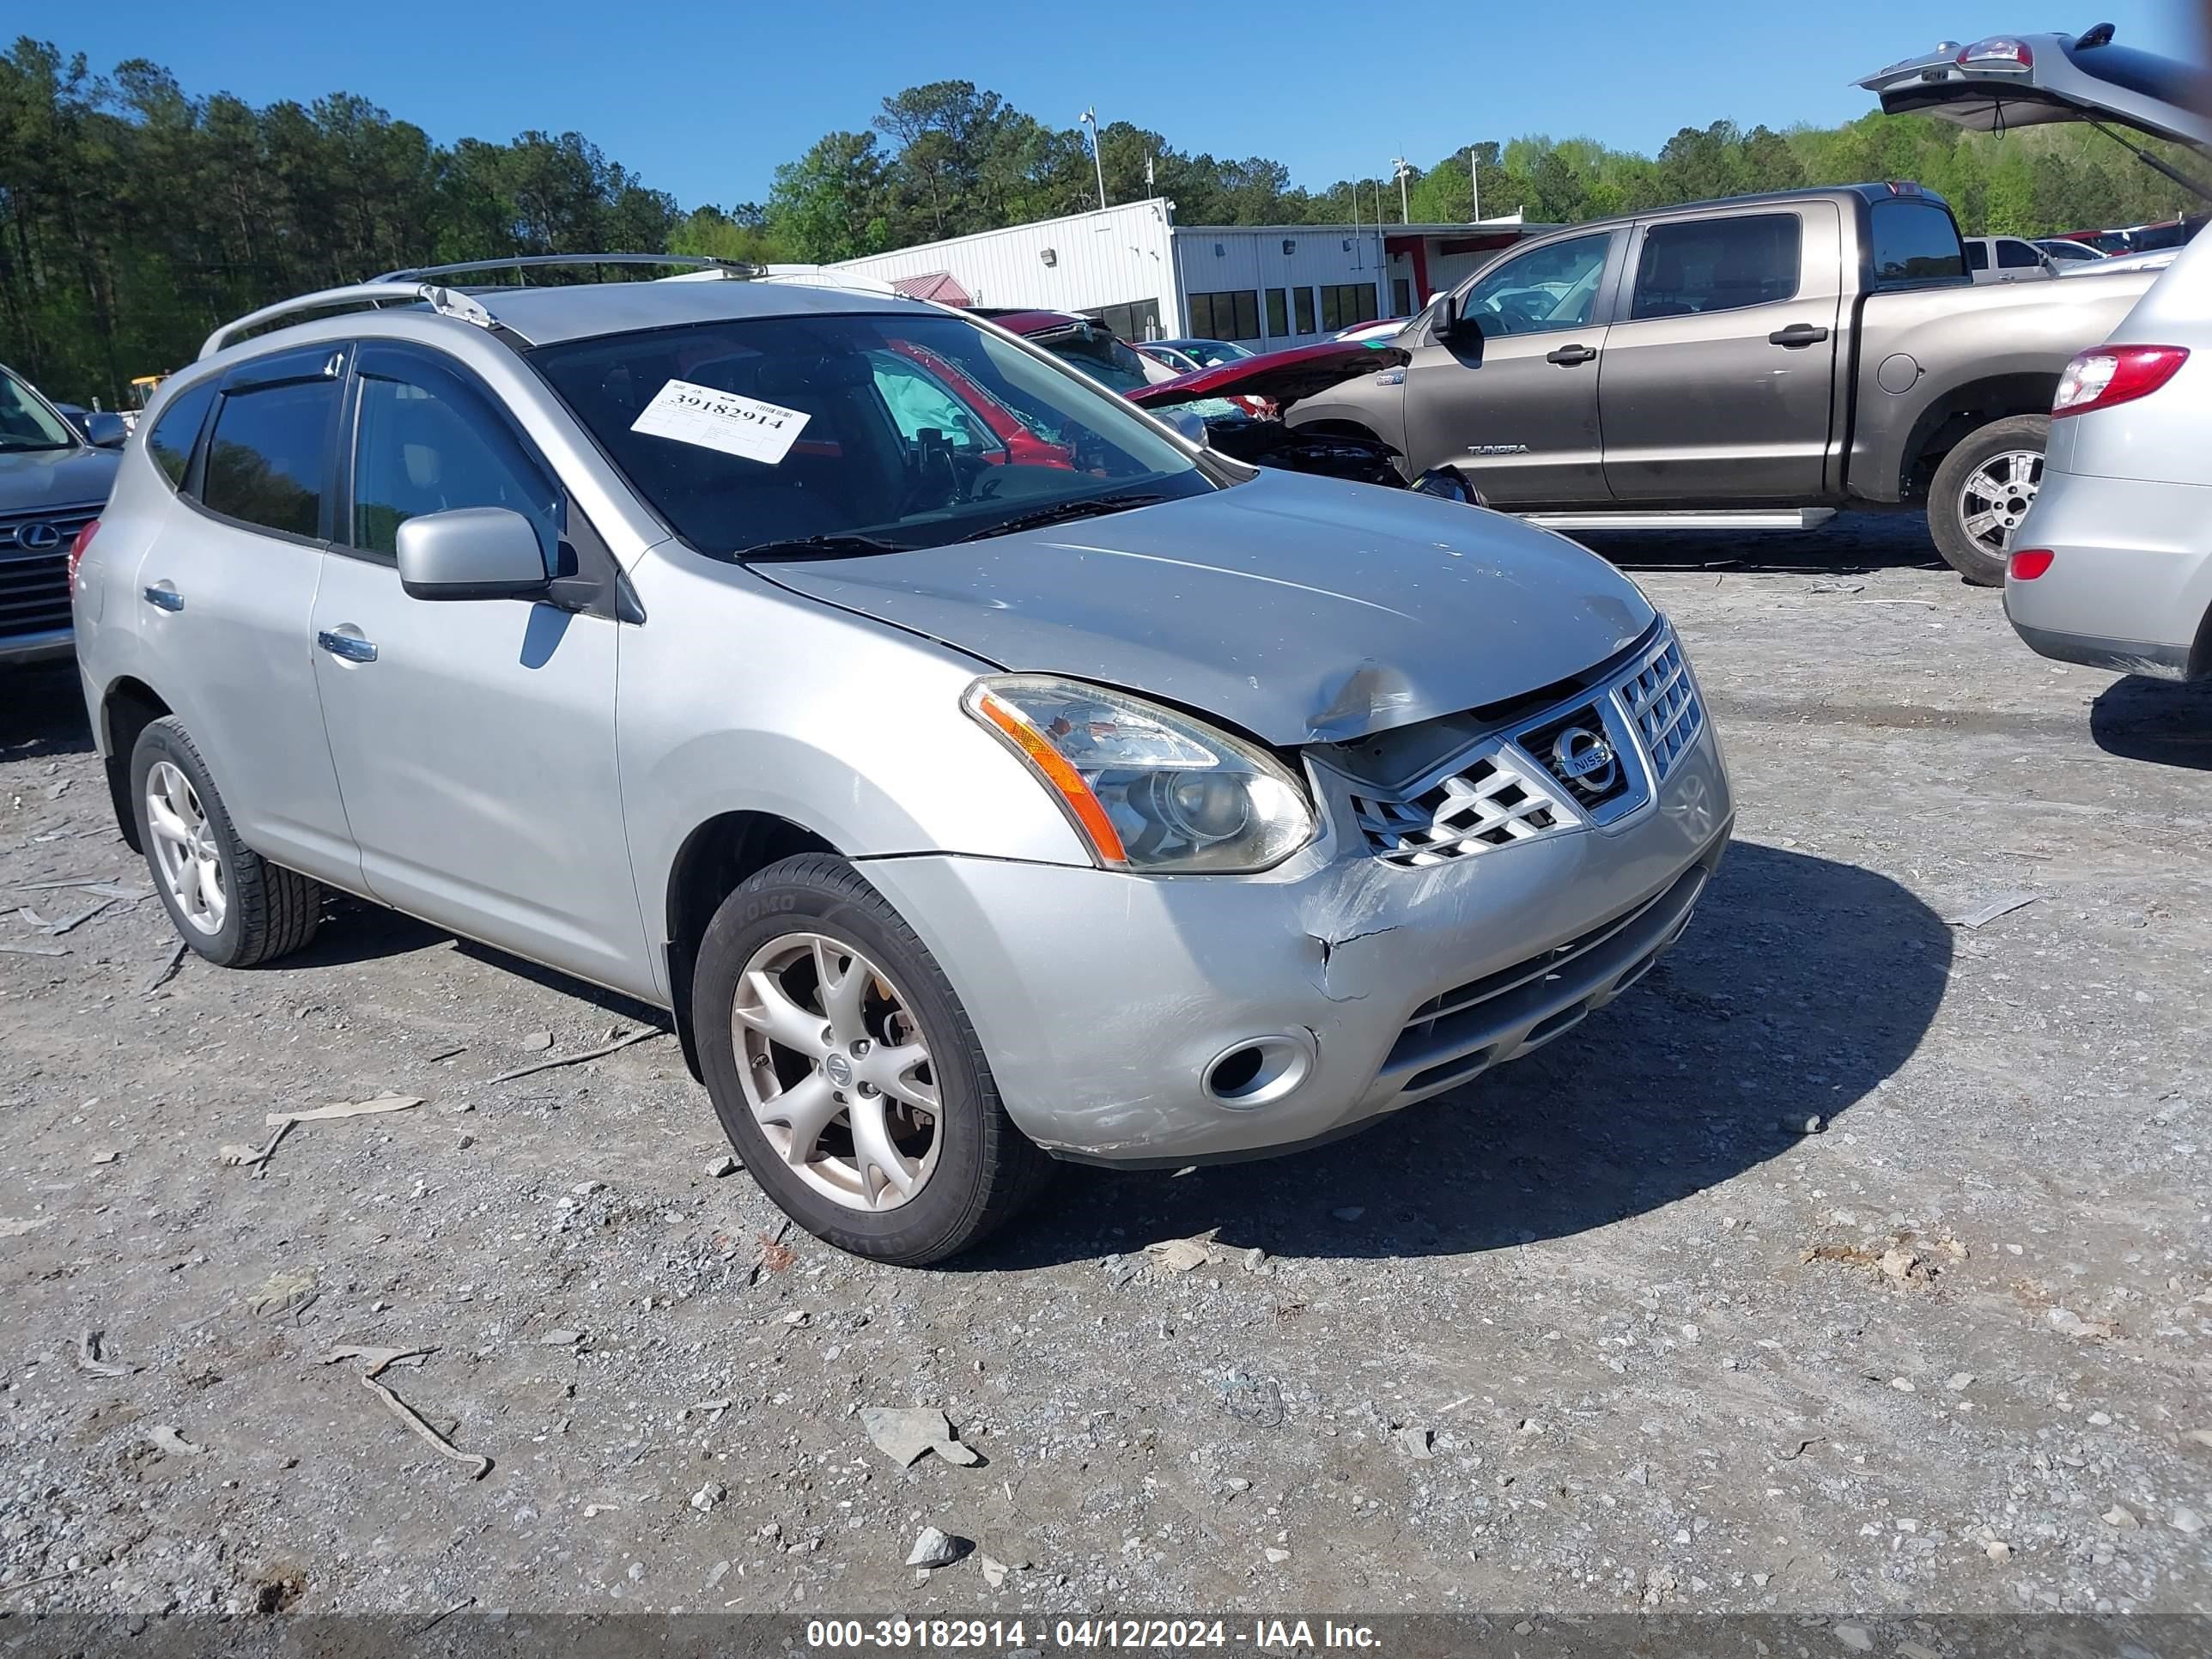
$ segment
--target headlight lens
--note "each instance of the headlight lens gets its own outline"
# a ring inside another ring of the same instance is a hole
[[[1042,676],[1008,676],[977,680],[963,698],[966,709],[1028,764],[1059,802],[1103,866],[1157,872],[1244,872],[1270,867],[1311,841],[1316,826],[1313,809],[1297,781],[1266,751],[1175,711],[1104,688]]]

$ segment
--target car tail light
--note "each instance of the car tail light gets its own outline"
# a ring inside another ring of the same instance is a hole
[[[2052,416],[2056,418],[2108,408],[2147,396],[2166,385],[2187,359],[2188,349],[2169,345],[2102,346],[2077,355],[2063,370],[2053,401]]]
[[[96,518],[85,524],[73,539],[67,556],[67,577],[73,591],[76,586],[78,571],[83,558],[100,526],[100,520]]]
[[[2031,70],[2033,62],[2033,51],[2024,40],[2011,37],[1989,37],[1977,41],[1960,51],[1954,61],[1960,67],[1990,70]]]
[[[2033,580],[2047,572],[2054,562],[2054,553],[2049,550],[2031,549],[2015,550],[2009,556],[2008,575],[2010,580],[2020,581]]]

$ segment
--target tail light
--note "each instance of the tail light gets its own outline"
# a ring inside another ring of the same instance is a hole
[[[2033,580],[2047,572],[2054,562],[2054,553],[2049,550],[2030,549],[2015,550],[2009,556],[2008,577],[2015,582]]]
[[[2024,40],[2011,37],[1991,37],[1980,40],[1960,51],[1954,61],[1959,67],[1987,70],[2027,71],[2033,67],[2033,50]]]
[[[2063,370],[2053,400],[2052,416],[2056,418],[2108,408],[2149,395],[2166,385],[2190,356],[2186,348],[2157,345],[2099,347],[2076,356]]]
[[[67,575],[71,590],[75,589],[79,568],[95,534],[100,526],[100,520],[96,518],[84,525],[73,539],[67,555]]]

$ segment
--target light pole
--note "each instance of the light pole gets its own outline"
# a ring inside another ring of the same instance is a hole
[[[1103,210],[1107,204],[1099,147],[1095,107],[1085,109],[1079,118],[1080,123],[1089,129],[1097,185],[1100,210]]]
[[[1476,145],[1470,143],[1470,174],[1472,206],[1470,222],[1480,222],[1480,200],[1479,161]]]
[[[1401,223],[1410,223],[1410,217],[1407,194],[1407,181],[1415,171],[1401,155],[1394,159],[1395,177],[1400,185],[1401,200]]]

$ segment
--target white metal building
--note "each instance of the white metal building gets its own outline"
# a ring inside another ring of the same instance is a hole
[[[1182,226],[1174,223],[1172,202],[1157,198],[1112,208],[964,236],[842,263],[836,269],[862,273],[951,303],[1048,309],[1093,315],[1127,338],[1215,337],[1267,349],[1320,339],[1361,322],[1412,313],[1429,295],[1455,284],[1522,236],[1547,228],[1502,220],[1468,225]]]

